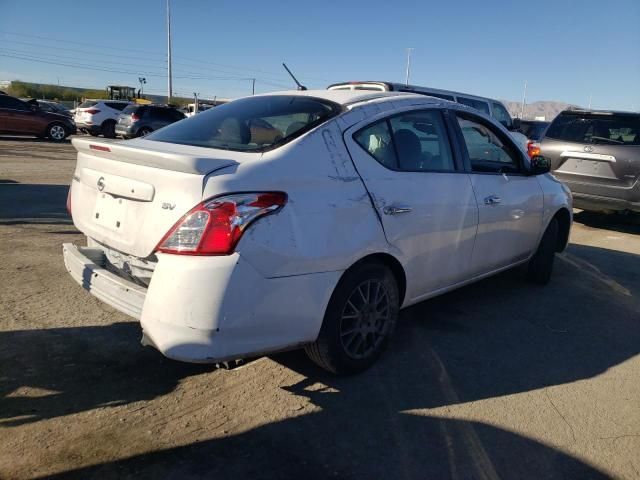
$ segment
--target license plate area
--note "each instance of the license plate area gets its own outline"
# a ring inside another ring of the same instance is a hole
[[[616,179],[616,176],[613,170],[610,162],[577,158],[573,158],[569,157],[558,170],[563,173],[569,173],[569,174],[611,179]]]
[[[97,197],[93,213],[93,222],[112,231],[120,232],[124,231],[124,221],[126,217],[127,207],[128,203],[126,199],[115,197],[107,193],[99,193]]]

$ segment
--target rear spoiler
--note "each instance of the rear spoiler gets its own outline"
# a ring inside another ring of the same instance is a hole
[[[72,139],[72,144],[80,154],[111,159],[115,161],[198,175],[205,175],[214,171],[240,163],[234,159],[224,158],[227,154],[222,150],[204,148],[141,140],[135,140],[125,141],[76,137]],[[253,158],[252,154],[239,154],[248,158]],[[236,151],[234,157],[238,156]]]

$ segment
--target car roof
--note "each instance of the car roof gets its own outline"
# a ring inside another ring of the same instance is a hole
[[[289,95],[304,96],[328,100],[343,106],[347,106],[363,102],[380,99],[386,99],[391,100],[400,97],[424,97],[426,96],[404,92],[365,91],[339,90],[329,90],[319,89],[317,90],[295,90],[275,92],[261,94],[261,96],[278,95]]]

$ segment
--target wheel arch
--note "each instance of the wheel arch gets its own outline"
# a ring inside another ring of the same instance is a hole
[[[564,208],[560,208],[553,216],[558,222],[558,234],[556,248],[556,252],[561,252],[565,249],[568,244],[571,225],[571,215],[568,209]]]
[[[370,254],[360,259],[349,267],[342,275],[341,280],[346,273],[359,266],[365,263],[378,263],[384,265],[390,269],[398,285],[400,304],[402,306],[405,299],[407,285],[406,284],[406,274],[404,268],[397,258],[388,253],[379,252],[379,253]]]

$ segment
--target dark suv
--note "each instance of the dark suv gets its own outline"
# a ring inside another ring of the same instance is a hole
[[[132,138],[146,135],[160,128],[180,120],[186,118],[184,114],[175,108],[167,106],[153,105],[128,105],[119,116],[116,124],[115,131],[116,135],[125,138]]]
[[[0,133],[23,135],[30,135],[43,138],[47,137],[54,141],[62,141],[68,136],[76,132],[76,125],[70,118],[64,115],[56,113],[44,111],[36,104],[29,103],[8,95],[0,95]]]
[[[540,154],[551,161],[551,170],[556,177],[567,184],[571,190],[574,198],[574,206],[587,210],[640,211],[640,114],[628,112],[567,110],[560,113],[548,128],[540,145]]]

